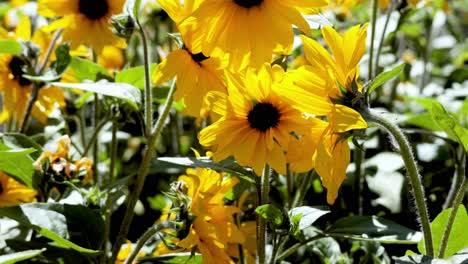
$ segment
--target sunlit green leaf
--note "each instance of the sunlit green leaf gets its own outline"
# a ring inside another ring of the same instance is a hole
[[[100,251],[89,248],[100,248],[103,242],[104,224],[100,214],[96,211],[80,205],[57,204],[51,203],[31,203],[16,206],[0,208],[0,216],[7,217],[17,221],[22,225],[33,229],[41,235],[54,241],[53,245],[59,247],[73,249],[79,252],[89,254],[95,254]]]
[[[80,89],[81,90],[88,91],[108,96],[116,97],[122,99],[131,105],[136,109],[138,109],[138,106],[141,102],[141,94],[139,89],[129,84],[123,83],[111,83],[103,80],[98,82],[92,83],[52,83],[53,85],[64,88]]]
[[[432,102],[432,108],[431,112],[434,120],[439,126],[441,128],[446,132],[449,137],[457,141],[464,146],[464,150],[468,152],[468,130],[461,126],[456,119],[449,114],[445,109],[442,104],[436,101]]]
[[[28,250],[20,252],[13,253],[0,256],[0,263],[5,264],[13,264],[22,261],[27,260],[39,255],[46,250],[44,249],[39,249],[35,250]]]
[[[405,64],[401,64],[388,71],[382,73],[373,79],[369,86],[367,94],[371,94],[374,90],[382,85],[388,81],[398,76],[404,68]]]
[[[109,76],[107,70],[103,67],[91,61],[84,59],[76,57],[73,57],[69,66],[72,70],[73,74],[77,79],[78,82],[81,82],[85,80],[97,81],[100,76]]]
[[[448,241],[447,246],[445,253],[443,257],[446,258],[450,257],[459,251],[468,246],[468,236],[463,234],[466,234],[466,228],[468,225],[468,217],[467,212],[464,206],[460,205],[458,209],[454,224],[453,223],[451,234]],[[452,213],[452,207],[443,211],[432,221],[431,226],[432,237],[433,237],[434,252],[438,252],[440,247],[441,242],[451,211]],[[424,243],[424,238],[418,244],[418,248],[421,253],[425,254]]]
[[[115,81],[121,83],[127,83],[132,85],[142,90],[144,89],[145,83],[144,66],[139,66],[131,68],[125,69],[117,73],[115,77]],[[150,70],[150,74],[152,73],[157,65],[158,64],[152,64]]]
[[[296,217],[297,215],[301,215],[298,227],[302,230],[312,225],[317,219],[326,214],[330,213],[331,212],[327,209],[321,208],[317,208],[306,206],[300,206],[302,207],[297,207],[292,209],[289,211],[289,215],[291,219]]]
[[[21,44],[14,40],[8,40],[2,39],[4,40],[0,40],[0,54],[3,53],[14,55],[20,55],[22,51],[22,47]]]
[[[26,149],[4,149],[4,145],[0,147],[3,148],[0,152],[0,170],[8,174],[16,180],[31,188],[33,186],[32,182],[32,178],[34,174],[34,168],[32,164],[34,162],[29,156],[29,154],[35,152],[36,150],[32,148]]]
[[[198,158],[190,157],[161,157],[163,158],[158,158],[158,160],[189,167],[196,167],[209,168],[214,170],[226,172],[237,176],[251,183],[255,183],[254,177],[256,177],[252,171],[248,170],[237,164],[234,160],[229,158],[219,162],[219,163],[214,162],[210,157],[202,157]]]
[[[382,243],[401,244],[413,244],[418,243],[421,239],[422,235],[421,233],[408,228],[389,220],[384,219],[376,216],[348,216],[350,217],[345,217],[338,220],[330,227],[325,232],[329,235],[335,237],[341,237],[353,239],[364,240],[378,241]]]
[[[283,215],[281,210],[277,207],[271,204],[267,204],[259,206],[255,209],[255,213],[266,220],[271,223],[275,226],[279,226],[282,224],[283,220]]]

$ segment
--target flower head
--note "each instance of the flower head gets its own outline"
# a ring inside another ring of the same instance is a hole
[[[17,205],[23,203],[28,203],[36,201],[35,197],[37,193],[35,190],[23,185],[15,180],[4,173],[0,171],[0,207],[11,206]]]
[[[52,31],[62,28],[64,29],[63,35],[64,41],[70,41],[73,49],[77,47],[81,44],[87,45],[93,47],[99,53],[105,45],[116,45],[124,47],[126,41],[115,36],[109,27],[109,20],[112,15],[121,14],[125,0],[38,0],[38,13],[46,17],[51,17],[64,16],[52,22],[46,29]]]
[[[303,32],[309,33],[310,29],[309,25],[301,14],[315,12],[320,7],[326,5],[326,1],[322,0],[299,1],[287,0],[202,0],[190,17],[182,22],[180,26],[190,26],[195,30],[194,41],[200,49],[194,51],[210,55],[217,47],[230,55],[230,63],[233,68],[239,69],[249,65],[253,67],[259,67],[265,62],[270,62],[274,51],[283,54],[290,54],[292,47],[294,34],[293,29],[294,24]]]
[[[279,85],[278,81],[284,73],[280,67],[271,68],[267,63],[257,72],[248,68],[244,78],[233,76],[228,78],[228,95],[220,94],[213,106],[213,111],[221,115],[220,119],[200,132],[199,136],[200,144],[215,147],[213,158],[217,161],[233,155],[239,164],[253,167],[256,172],[260,173],[265,163],[269,165],[283,175],[286,171],[286,159],[285,154],[292,132],[302,135],[308,133],[309,123],[302,113],[283,101],[274,91],[273,86]]]
[[[32,88],[32,82],[23,76],[26,72],[25,69],[31,67],[29,59],[21,56],[6,54],[0,54],[0,92],[4,97],[2,111],[0,115],[0,124],[13,118],[19,123],[22,121],[24,113]],[[63,92],[59,87],[42,87],[39,91],[37,100],[32,109],[32,116],[42,123],[46,123],[47,119],[51,112],[57,108],[57,106],[61,107],[65,106],[65,96]],[[25,41],[32,40],[33,43],[39,46],[42,50],[46,49],[50,41],[46,33],[39,29],[31,36],[31,24],[28,16],[22,16],[16,28],[15,32],[4,37],[10,39]]]
[[[188,207],[188,212],[194,219],[190,226],[188,235],[177,243],[177,246],[188,249],[195,248],[203,255],[203,263],[232,263],[227,250],[229,243],[242,243],[246,240],[233,221],[233,214],[238,213],[239,209],[233,206],[228,206],[224,205],[224,197],[229,190],[238,182],[236,178],[228,178],[225,181],[223,175],[208,169],[199,168],[197,169],[188,169],[187,174],[179,177],[179,182],[183,182],[187,188],[187,195],[190,199],[190,203]]]

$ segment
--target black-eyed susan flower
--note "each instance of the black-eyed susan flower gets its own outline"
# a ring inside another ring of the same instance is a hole
[[[71,144],[71,139],[66,135],[59,138],[57,142],[57,152],[44,151],[40,156],[33,164],[36,170],[42,171],[49,174],[53,177],[61,177],[60,181],[67,180],[71,180],[77,178],[85,184],[91,180],[93,176],[92,165],[92,161],[85,157],[75,161],[72,161],[69,155]]]
[[[207,113],[202,108],[205,97],[209,91],[213,91],[226,92],[224,81],[224,74],[223,70],[227,64],[223,54],[219,52],[210,57],[206,56],[202,52],[196,53],[192,52],[193,48],[193,33],[189,28],[179,29],[184,43],[184,48],[172,52],[161,62],[155,70],[152,77],[155,84],[161,84],[170,80],[176,75],[177,89],[174,95],[174,99],[179,100],[183,100],[184,106],[184,113],[193,116],[198,117]],[[170,16],[177,24],[190,13],[193,7],[193,1],[187,1],[183,6],[177,1],[164,0],[160,2],[161,6],[167,11]]]
[[[352,130],[367,128],[367,124],[358,111],[352,108],[361,108],[360,99],[362,86],[358,83],[359,69],[358,64],[365,51],[365,42],[367,25],[361,26],[354,26],[342,35],[338,34],[332,27],[323,27],[322,33],[327,44],[331,51],[333,56],[322,46],[316,41],[302,36],[305,54],[308,64],[294,71],[290,72],[285,80],[285,88],[283,94],[285,100],[294,103],[294,107],[307,113],[326,117],[328,125],[323,131],[322,136],[317,145],[313,158],[315,169],[322,179],[322,183],[327,189],[327,203],[333,203],[337,196],[339,188],[346,177],[346,169],[350,161],[350,152],[347,140]],[[315,105],[320,100],[329,106],[324,106],[320,112]]]
[[[35,197],[37,193],[35,190],[23,185],[7,175],[0,170],[0,207],[12,206],[17,205],[23,203],[28,203],[33,202],[37,199]]]
[[[8,54],[0,54],[0,92],[3,97],[3,107],[0,116],[0,123],[4,122],[12,118],[19,123],[22,121],[24,113],[32,88],[32,82],[22,76],[25,74],[24,68],[31,66],[26,58],[19,56],[15,56]],[[32,109],[32,116],[42,123],[46,123],[48,117],[52,111],[59,107],[65,107],[65,96],[62,90],[57,87],[44,87],[40,89],[37,100]],[[29,18],[23,15],[14,33],[3,36],[6,38],[27,41],[31,40],[35,44],[39,46],[42,51],[46,49],[50,40],[45,32],[40,29],[35,32],[31,39],[31,26]]]
[[[183,238],[176,246],[187,249],[195,249],[203,255],[203,263],[233,263],[228,254],[228,244],[233,243],[244,243],[245,239],[243,235],[233,221],[233,214],[238,213],[239,209],[233,206],[226,206],[223,199],[227,193],[239,181],[235,178],[230,178],[224,179],[224,176],[215,171],[201,168],[195,169],[188,169],[187,174],[179,177],[179,181],[185,184],[187,195],[190,199],[188,208],[188,212],[194,219],[191,223],[187,237]]]
[[[256,172],[260,174],[265,163],[269,165],[283,175],[286,171],[286,158],[284,153],[287,149],[292,132],[302,135],[308,133],[310,124],[300,111],[295,109],[274,92],[272,87],[280,84],[276,81],[282,78],[274,77],[281,74],[277,66],[274,70],[266,63],[258,72],[252,69],[248,69],[244,78],[237,76],[229,76],[228,81],[228,95],[220,94],[218,100],[214,101],[213,111],[221,115],[220,119],[200,132],[199,137],[201,145],[214,147],[214,160],[218,161],[233,155],[240,165],[253,167]]]
[[[38,13],[46,17],[56,17],[61,16],[63,17],[52,22],[47,28],[48,31],[53,31],[61,28],[64,29],[63,36],[64,41],[70,41],[73,49],[82,44],[92,47],[99,53],[105,45],[117,45],[120,47],[125,47],[125,40],[118,37],[110,30],[109,21],[112,15],[116,15],[121,13],[125,0],[73,0],[69,1],[45,0],[38,0]]]
[[[315,12],[318,8],[327,4],[326,0],[295,1],[289,0],[201,0],[197,9],[193,12],[191,17],[183,21],[181,25],[194,27],[194,41],[202,49],[193,51],[210,55],[217,47],[230,55],[230,63],[233,68],[238,69],[248,65],[259,68],[264,62],[270,62],[273,52],[284,54],[289,54],[292,48],[294,35],[293,25],[297,26],[302,32],[309,33],[310,27],[300,12],[309,13]]]

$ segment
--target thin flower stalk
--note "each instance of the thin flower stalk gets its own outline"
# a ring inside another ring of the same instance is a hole
[[[266,255],[267,233],[267,228],[265,219],[257,215],[257,263],[266,263]],[[270,166],[267,164],[265,164],[262,175],[261,175],[258,198],[259,198],[258,206],[264,205],[269,203],[269,195],[270,185],[269,181],[270,177]]]

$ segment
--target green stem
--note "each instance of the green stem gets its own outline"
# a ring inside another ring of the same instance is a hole
[[[366,120],[376,125],[385,129],[395,139],[398,144],[400,152],[404,162],[412,191],[417,209],[417,212],[421,221],[422,229],[424,235],[426,254],[430,256],[434,256],[434,253],[432,236],[427,207],[425,201],[424,190],[421,182],[421,178],[417,168],[417,165],[412,153],[410,145],[407,139],[399,127],[384,118],[378,114],[374,114],[369,111],[365,111],[361,113]]]
[[[105,118],[102,120],[97,124],[92,136],[91,137],[87,145],[86,146],[82,156],[87,156],[87,155],[91,149],[91,148],[96,140],[100,132],[104,126],[109,120],[109,118]],[[94,162],[96,162],[95,160]]]
[[[375,33],[377,17],[378,4],[378,0],[372,0],[372,8],[371,25],[372,29],[371,30],[371,35],[370,50],[369,54],[368,73],[368,80],[372,80],[374,76],[373,69],[373,63],[374,47]]]
[[[428,83],[429,82],[428,69],[428,64],[430,57],[431,44],[431,40],[432,22],[431,14],[427,13],[424,21],[425,29],[425,44],[423,52],[423,72],[421,77],[420,90],[421,95],[425,87]]]
[[[457,192],[457,188],[462,185],[463,180],[464,181],[465,177],[466,157],[466,153],[463,147],[464,146],[459,146],[458,153],[454,154],[457,161],[456,164],[456,169],[453,181],[446,200],[443,206],[444,210],[454,206],[453,205]]]
[[[380,37],[379,45],[377,50],[374,69],[377,71],[379,64],[380,57],[384,42],[385,38],[385,36],[388,26],[391,15],[395,7],[397,1],[396,0],[392,0],[388,9],[387,10],[386,18],[383,30],[381,34],[381,39]]]
[[[109,173],[108,178],[106,184],[109,185],[112,181],[114,177],[115,166],[117,158],[117,151],[118,145],[117,136],[118,126],[116,122],[113,122],[112,127],[112,132],[110,148],[110,162]],[[112,201],[112,195],[110,191],[107,194],[106,201],[105,222],[104,239],[105,243],[104,244],[104,252],[109,252],[110,248],[107,248],[108,243],[107,242],[109,239],[111,220],[113,202]],[[101,263],[105,263],[107,258],[107,254],[103,254],[102,257]]]
[[[275,264],[276,262],[276,256],[278,252],[279,247],[278,236],[279,235],[275,234],[273,236],[272,242],[273,240],[273,248],[271,257],[270,264]]]
[[[29,99],[24,113],[19,132],[24,133],[27,128],[32,109],[38,97],[39,91],[41,87],[39,85],[36,81],[34,81]],[[63,29],[60,29],[55,32],[53,37],[46,51],[44,58],[41,63],[36,64],[35,71],[34,69],[36,75],[40,75],[45,68],[47,64],[54,49],[55,45],[63,31]]]
[[[300,205],[300,204],[303,200],[309,187],[312,178],[315,178],[316,174],[315,170],[311,172],[306,174],[303,174],[303,179],[299,188],[297,191],[292,204],[291,209],[296,207]]]
[[[150,60],[146,34],[143,29],[138,19],[136,21],[143,44],[144,62],[145,86],[144,93],[145,91],[144,104],[145,112],[144,110],[145,118],[145,133],[146,137],[150,137],[153,121],[152,102],[153,102],[150,76],[150,64],[151,64]]]
[[[468,187],[468,182],[466,181],[466,177],[464,176],[461,180],[460,188],[458,189],[448,221],[442,238],[437,258],[444,258],[445,253],[448,243],[458,210],[458,208],[462,201],[464,197],[466,190]],[[462,155],[463,160],[461,162],[464,164],[458,168],[462,168],[465,172],[466,152],[464,152],[464,155]]]
[[[170,222],[166,221],[159,224],[156,224],[150,227],[140,238],[128,257],[125,261],[124,264],[131,264],[137,256],[142,247],[146,244],[146,242],[150,239],[157,233],[161,230],[164,229],[169,228],[171,227]]]
[[[147,146],[144,152],[142,162],[139,170],[137,176],[134,189],[130,194],[128,198],[127,207],[121,226],[120,231],[113,246],[111,260],[107,263],[113,264],[126,237],[130,227],[134,214],[134,208],[140,195],[154,155],[154,149],[158,138],[161,132],[172,105],[173,101],[173,95],[175,91],[175,79],[168,93],[165,105],[148,140]]]
[[[265,219],[257,215],[256,217],[257,221],[257,263],[266,263],[266,255],[267,233],[267,228]],[[258,191],[258,206],[264,205],[269,203],[269,195],[270,187],[269,183],[270,173],[270,166],[267,164],[265,164],[263,170],[260,181],[260,185]]]
[[[101,178],[100,177],[98,169],[99,157],[99,152],[98,148],[99,144],[99,138],[100,137],[96,136],[93,141],[93,150],[92,154],[93,158],[93,163],[92,167],[93,167],[95,181],[98,183],[98,186],[103,186],[103,183]],[[99,95],[96,93],[94,93],[94,109],[93,126],[97,126],[99,122],[100,118],[100,108]]]
[[[355,192],[358,196],[357,203],[357,211],[358,215],[363,215],[363,201],[362,190],[364,185],[365,179],[363,174],[363,170],[362,166],[365,154],[365,152],[364,145],[358,145],[356,141],[354,150],[354,154],[355,170],[355,179],[354,183],[355,187]]]
[[[289,248],[280,255],[277,260],[280,262],[295,252],[301,247],[311,242],[322,238],[326,236],[323,235],[317,235],[301,242],[296,244]]]

